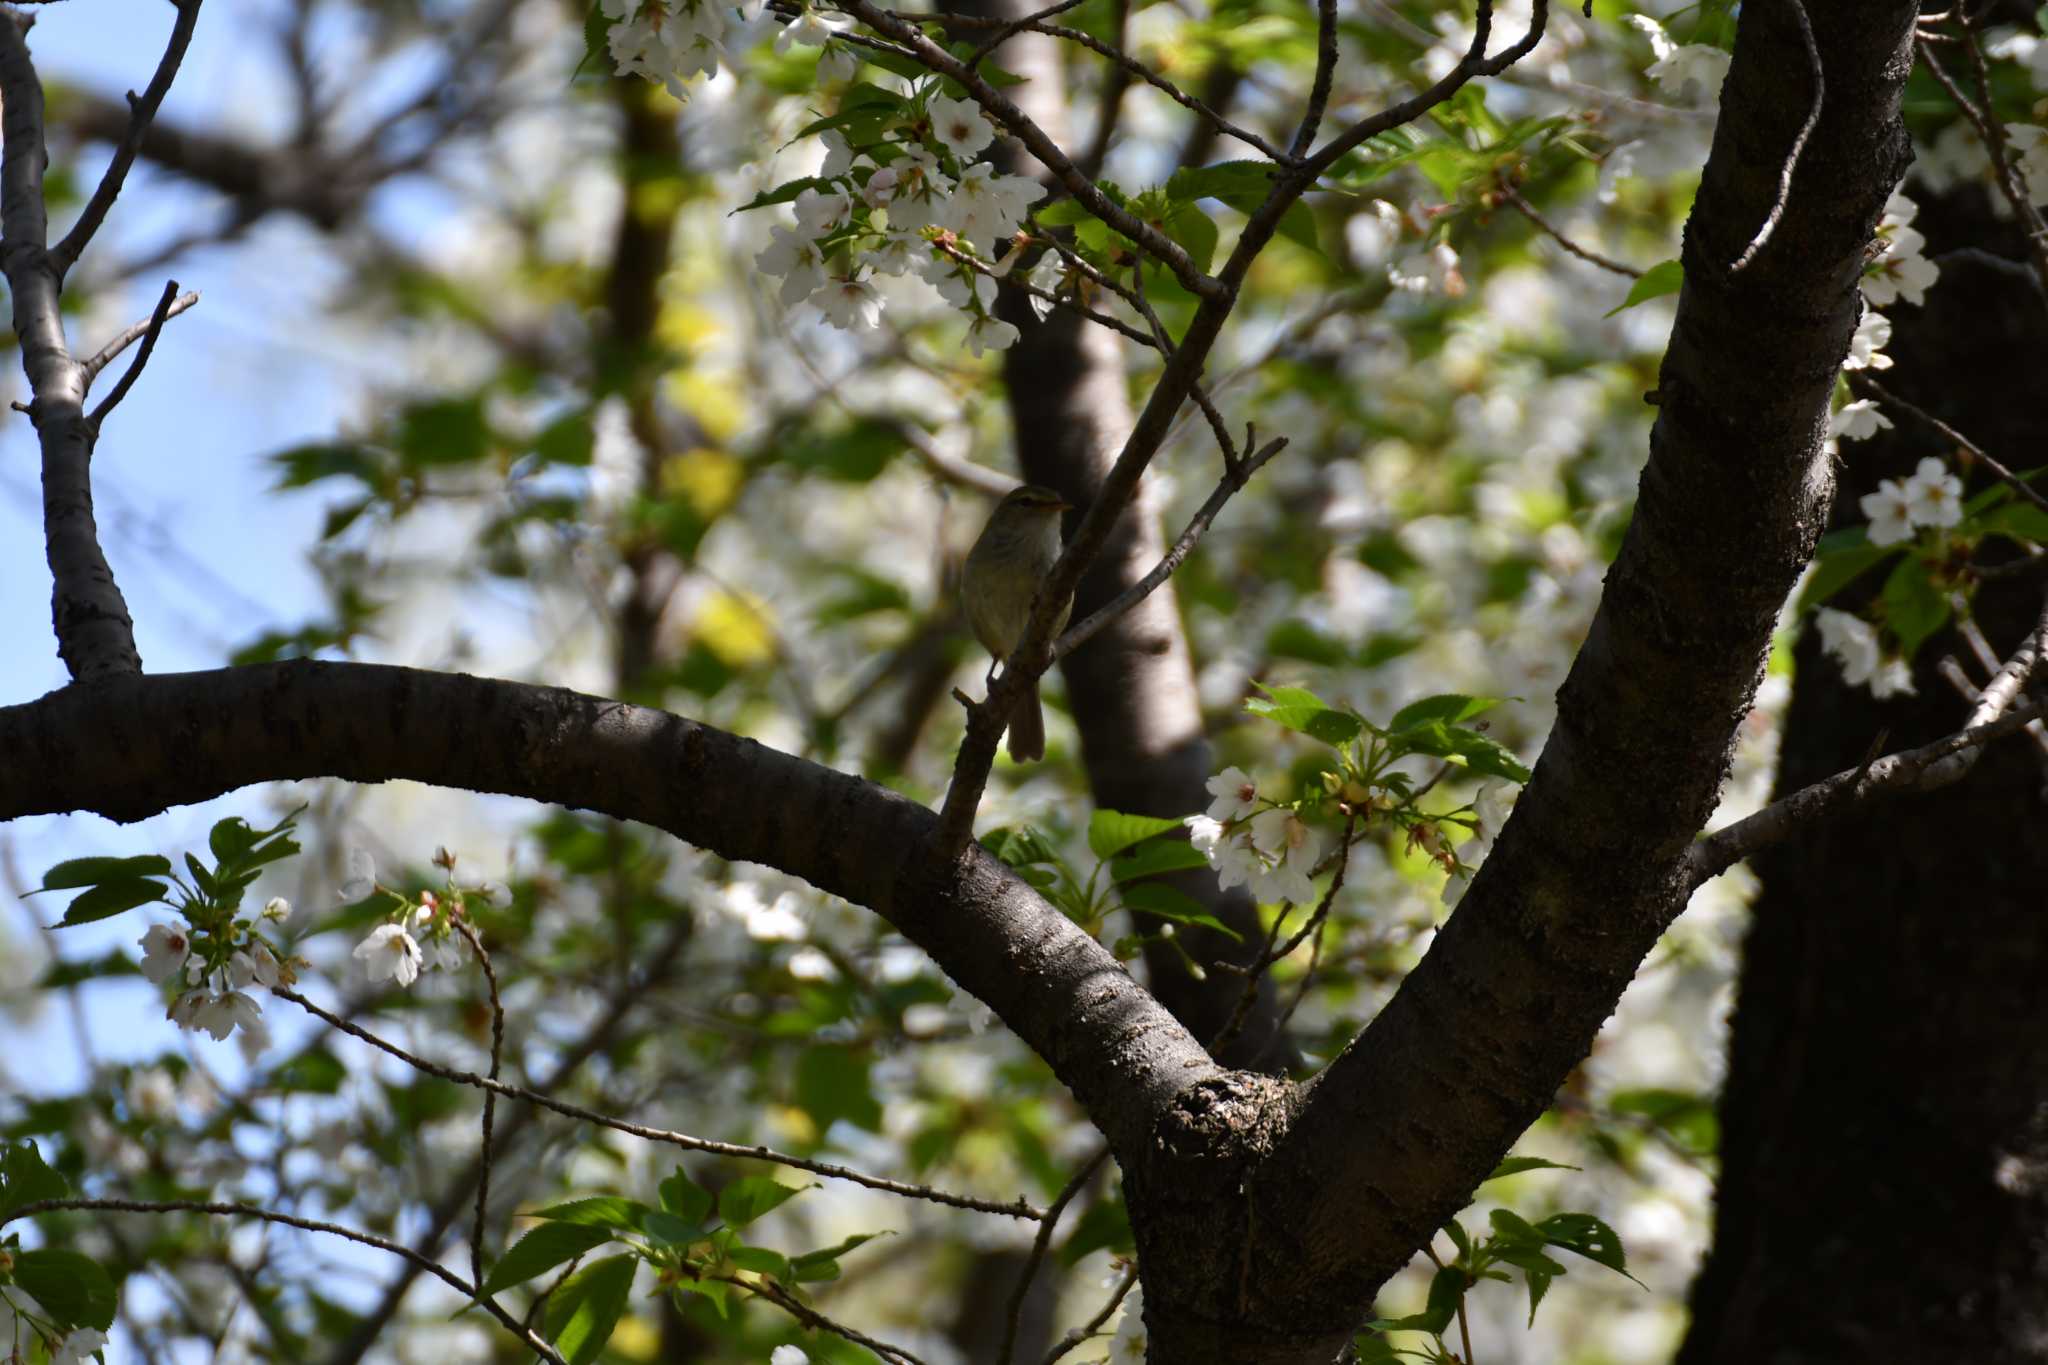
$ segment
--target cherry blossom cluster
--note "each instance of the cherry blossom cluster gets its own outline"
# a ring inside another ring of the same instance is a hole
[[[1939,279],[1939,267],[1924,255],[1925,237],[1911,225],[1917,214],[1917,205],[1905,195],[1895,192],[1890,198],[1876,233],[1884,251],[1867,267],[1859,283],[1865,298],[1873,305],[1884,306],[1900,299],[1917,307],[1924,302],[1925,292]]]
[[[224,930],[195,929],[188,921],[152,925],[138,942],[144,951],[140,971],[156,985],[179,980],[185,987],[168,1006],[167,1017],[184,1030],[206,1033],[219,1042],[235,1034],[246,1059],[253,1061],[271,1041],[258,1004],[247,992],[254,985],[270,988],[292,984],[305,960],[288,956],[251,922],[235,920]],[[293,910],[287,901],[274,897],[264,907],[256,921],[272,930],[288,922]]]
[[[1908,541],[1921,529],[1945,529],[1958,525],[1963,517],[1962,482],[1938,457],[1926,457],[1920,461],[1914,474],[1906,480],[1882,480],[1877,491],[1860,498],[1859,507],[1870,520],[1868,535],[1871,543],[1882,546]]]
[[[884,307],[875,279],[915,274],[934,287],[946,304],[970,316],[967,344],[974,354],[1008,347],[1019,337],[1016,327],[993,316],[997,278],[1008,274],[1022,256],[1021,244],[1014,241],[1029,209],[1045,192],[1034,179],[1000,172],[977,157],[991,144],[997,131],[973,102],[948,96],[934,79],[912,93],[897,126],[886,130],[879,141],[855,147],[837,128],[822,134],[828,153],[814,183],[804,188],[793,203],[794,224],[773,226],[770,245],[755,258],[763,272],[781,279],[780,298],[788,307],[808,300],[834,325],[846,329],[876,327]],[[1028,278],[1037,288],[1050,293],[1063,274],[1057,256],[1042,255]],[[995,247],[1012,243],[1000,264],[991,263]],[[1046,300],[1033,299],[1042,317]]]
[[[1872,624],[1848,613],[1824,607],[1817,612],[1816,625],[1820,632],[1823,650],[1841,666],[1846,681],[1852,686],[1868,686],[1875,697],[1882,699],[1901,693],[1912,694],[1915,690],[1907,662],[1899,656],[1885,656],[1881,648],[1877,630]]]
[[[58,1331],[25,1304],[17,1305],[10,1296],[22,1292],[17,1285],[0,1287],[0,1348],[9,1352],[0,1359],[8,1365],[30,1359],[23,1329],[28,1328],[27,1341],[41,1340],[48,1354],[49,1365],[80,1365],[101,1355],[109,1340],[106,1333],[94,1328],[79,1328],[59,1337]]]
[[[1185,819],[1193,844],[1215,868],[1220,886],[1225,890],[1243,884],[1262,902],[1304,903],[1314,899],[1313,873],[1330,845],[1327,833],[1306,822],[1298,808],[1261,801],[1254,780],[1234,765],[1208,780],[1207,788],[1214,799],[1206,814]]]
[[[457,887],[452,876],[456,857],[444,848],[437,848],[433,861],[450,875],[445,891],[424,890],[407,897],[378,883],[373,859],[362,849],[351,850],[348,856],[349,877],[339,893],[344,902],[360,901],[379,891],[396,902],[396,908],[353,949],[353,957],[362,961],[372,982],[393,981],[401,988],[412,986],[423,970],[455,971],[463,964],[467,941],[459,924],[466,919],[466,898],[474,895],[494,905],[509,904],[510,892],[501,883],[489,882],[467,888]]]
[[[743,7],[711,0],[600,0],[600,12],[612,22],[606,35],[610,54],[620,74],[637,75],[661,83],[679,102],[689,98],[685,81],[694,76],[710,76],[728,57],[728,49],[749,46],[763,6],[763,0],[747,0]]]
[[[1709,100],[1717,97],[1731,62],[1731,53],[1708,44],[1677,44],[1659,21],[1644,15],[1626,15],[1623,21],[1645,33],[1652,47],[1654,60],[1644,73],[1672,98],[1685,98],[1690,90]]]

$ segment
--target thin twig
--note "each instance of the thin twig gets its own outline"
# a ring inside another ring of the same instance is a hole
[[[1793,177],[1806,145],[1822,113],[1825,85],[1822,64],[1810,21],[1802,0],[1787,0],[1798,23],[1813,83],[1812,99],[1807,115],[1794,140],[1781,169],[1776,197],[1763,223],[1747,246],[1727,269],[1727,274],[1731,276],[1744,270],[1755,258],[1779,225],[1789,201]]]
[[[1079,45],[1108,61],[1127,74],[1145,82],[1211,124],[1219,133],[1252,147],[1282,165],[1290,165],[1294,159],[1258,133],[1235,124],[1200,99],[1189,94],[1151,68],[1112,45],[1080,29],[1037,21],[1024,24],[1021,31],[1037,33]],[[958,28],[1005,28],[1006,21],[992,18],[946,15],[945,23]],[[877,11],[906,22],[915,22],[919,17],[891,11]]]
[[[1988,150],[2000,190],[2025,228],[2023,233],[2032,259],[2038,287],[2048,297],[2048,244],[2043,241],[2044,224],[2018,174],[2014,160],[2009,154],[2002,123],[1990,109],[1981,109],[1968,98],[1938,60],[1933,46],[1923,34],[1915,39],[1920,59],[1975,129]],[[1973,47],[1973,53],[1981,62],[1981,52]]]
[[[1086,1324],[1069,1332],[1061,1342],[1055,1344],[1043,1359],[1040,1365],[1052,1365],[1100,1331],[1138,1282],[1138,1273],[1135,1267],[1129,1267],[1105,1304]]]
[[[75,1210],[145,1213],[201,1213],[210,1215],[247,1217],[340,1237],[396,1255],[446,1282],[465,1298],[479,1304],[535,1353],[555,1365],[567,1365],[558,1352],[491,1299],[479,1296],[476,1288],[438,1262],[398,1242],[337,1224],[281,1213],[246,1204],[179,1200],[145,1201],[105,1198],[62,1198],[30,1202],[0,1214],[0,1226],[19,1218],[50,1211]]]
[[[1054,292],[1037,287],[1020,278],[1012,278],[1016,272],[1006,272],[962,248],[955,242],[942,238],[931,243],[948,257],[980,274],[1009,283],[1014,288],[1058,307],[1067,308],[1092,321],[1147,347],[1156,347],[1154,339],[1131,325],[1087,307],[1076,300],[1062,300]]]
[[[143,139],[176,74],[192,37],[202,0],[173,0],[178,15],[155,75],[140,97],[129,91],[131,114],[128,130],[82,212],[69,233],[50,251],[51,262],[60,281],[75,263],[98,230],[122,188]]]
[[[478,1183],[471,1243],[472,1276],[480,1286],[484,1280],[481,1261],[493,1155],[493,1131],[496,1094],[486,1090],[482,1109]],[[495,970],[482,944],[480,933],[467,920],[456,920],[454,926],[465,938],[485,974],[492,1018],[489,1080],[496,1082],[500,1076],[504,1026],[504,1015]]]
[[[1203,385],[1196,379],[1190,383],[1190,394],[1216,437],[1224,459],[1226,470],[1235,469],[1241,457],[1222,415]],[[1150,327],[1157,349],[1170,360],[1177,351],[1164,324],[1144,294],[1142,262],[1134,262],[1132,271],[1133,285],[1130,297],[1133,304],[1142,314]]]
[[[1960,431],[1923,409],[1890,391],[1865,370],[1851,373],[1850,383],[1889,405],[1894,406],[1930,426],[1954,443],[1974,460],[1983,464],[2018,494],[2044,511],[2048,511],[2048,498],[2025,482],[2016,472],[2000,462]]]
[[[1052,647],[1053,661],[1066,657],[1156,589],[1184,562],[1230,497],[1287,444],[1287,437],[1275,438],[1230,471],[1223,478],[1155,568],[1112,601],[1066,631]]]
[[[834,1164],[794,1156],[765,1147],[728,1143],[630,1123],[536,1092],[436,1063],[411,1053],[326,1010],[289,988],[275,988],[273,993],[296,1004],[336,1028],[400,1060],[425,1074],[530,1103],[584,1122],[685,1149],[773,1163],[903,1196],[970,1210],[1033,1220],[1043,1217],[1043,1212],[1022,1199],[1006,1204],[951,1193],[931,1187],[877,1177]]]
[[[1633,278],[1641,278],[1643,271],[1581,246],[1573,241],[1547,219],[1515,188],[1502,179],[1499,186],[1503,197],[1525,217],[1572,255],[1601,268]]]
[[[1212,1057],[1235,1039],[1247,1020],[1265,974],[1273,965],[1291,955],[1309,935],[1320,928],[1343,886],[1356,831],[1357,815],[1348,815],[1341,840],[1335,853],[1336,872],[1331,885],[1319,901],[1308,921],[1284,946],[1274,947],[1281,921],[1286,917],[1284,907],[1264,950],[1245,970],[1246,985],[1226,1025],[1207,1046]]]
[[[969,69],[974,71],[997,48],[1010,38],[1027,29],[1034,24],[1041,23],[1069,10],[1076,8],[1087,0],[1056,0],[1054,3],[1016,20],[1006,21],[991,35],[977,45],[968,62]]]
[[[1289,149],[1289,156],[1297,161],[1307,153],[1320,129],[1327,107],[1339,54],[1337,33],[1338,9],[1336,0],[1317,0],[1318,18],[1318,50],[1311,91],[1303,117]]]
[[[900,1362],[904,1365],[924,1365],[920,1358],[907,1350],[880,1341],[834,1320],[805,1304],[772,1278],[750,1282],[727,1276],[718,1276],[725,1282],[743,1288],[781,1308],[808,1328],[825,1331],[866,1348],[886,1362]]]
[[[97,352],[82,363],[83,382],[88,389],[94,378],[129,346],[149,333],[157,318],[153,315],[131,325],[118,334]],[[165,322],[195,306],[201,295],[194,290],[176,298],[164,315]]]
[[[1695,887],[1751,854],[1779,842],[1818,821],[1849,810],[1882,793],[1931,789],[1954,779],[1935,767],[1943,759],[1993,742],[2022,729],[2048,709],[2048,703],[2034,702],[2011,710],[1988,724],[1970,727],[1921,747],[1886,756],[1859,768],[1841,772],[1776,801],[1755,814],[1703,837],[1687,853],[1685,876]]]
[[[1125,95],[1133,81],[1131,70],[1119,63],[1112,63],[1103,78],[1103,84],[1097,104],[1097,115],[1089,146],[1077,163],[1083,172],[1092,179],[1099,177],[1119,124]],[[1120,52],[1126,39],[1131,0],[1113,0],[1113,15],[1110,45]]]
[[[141,344],[133,360],[111,393],[94,408],[87,420],[93,432],[97,433],[107,415],[128,393],[145,367],[163,327],[177,298],[177,281],[169,280],[141,338]]]
[[[1086,1186],[1110,1155],[1108,1147],[1104,1146],[1088,1159],[1061,1190],[1042,1218],[1027,1261],[1014,1287],[1007,1306],[1006,1330],[997,1365],[1011,1365],[1025,1301],[1031,1284],[1043,1261],[1059,1219],[1065,1208]]]
[[[2048,601],[2044,601],[2043,609],[2035,625],[2010,658],[1995,667],[1982,690],[1971,688],[1966,677],[1961,680],[1965,699],[1974,702],[1965,729],[1984,725],[2009,711],[2033,676],[2041,672],[2048,659]],[[1973,767],[1983,750],[1977,747],[1942,758],[1930,766],[1923,779],[1930,785],[1945,785],[1962,777]],[[2025,727],[2038,745],[2048,752],[2048,735],[2044,735],[2044,727],[2037,721]]]

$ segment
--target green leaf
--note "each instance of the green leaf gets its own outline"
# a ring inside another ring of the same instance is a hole
[[[1509,750],[1476,730],[1434,722],[1430,722],[1389,733],[1389,744],[1398,756],[1413,753],[1438,757],[1476,773],[1520,783],[1528,782],[1530,773]]]
[[[837,1279],[840,1273],[838,1258],[870,1241],[891,1234],[885,1231],[852,1235],[838,1244],[799,1255],[789,1261],[792,1277],[798,1281]]]
[[[30,1203],[65,1197],[69,1186],[62,1176],[45,1164],[36,1145],[26,1139],[0,1147],[0,1215]]]
[[[714,1196],[690,1179],[680,1164],[674,1174],[661,1182],[658,1188],[662,1207],[669,1212],[689,1222],[701,1224],[709,1219],[715,1208]]]
[[[1469,1283],[1464,1271],[1455,1266],[1446,1266],[1439,1269],[1431,1281],[1426,1308],[1422,1313],[1392,1320],[1377,1320],[1368,1325],[1375,1331],[1405,1330],[1422,1331],[1439,1334],[1445,1331],[1453,1320]]]
[[[588,410],[579,409],[559,417],[544,428],[534,439],[531,451],[543,462],[557,465],[588,466],[593,460],[595,435]]]
[[[1252,714],[1308,735],[1334,747],[1344,744],[1357,737],[1364,724],[1357,716],[1333,707],[1304,688],[1288,686],[1264,689],[1268,696],[1247,701],[1246,710]]]
[[[1159,882],[1140,882],[1119,887],[1119,893],[1126,908],[1178,923],[1198,925],[1226,934],[1233,940],[1242,941],[1242,935],[1218,919],[1197,901],[1177,889]]]
[[[1453,1218],[1443,1226],[1442,1231],[1451,1239],[1459,1254],[1459,1258],[1469,1260],[1472,1254],[1473,1247],[1469,1236],[1457,1219]]]
[[[879,1134],[882,1124],[882,1107],[874,1092],[869,1061],[844,1047],[820,1046],[807,1049],[798,1057],[794,1097],[798,1105],[811,1115],[821,1133],[841,1118],[866,1131]]]
[[[395,442],[408,462],[420,466],[439,466],[472,463],[482,460],[489,452],[492,437],[481,397],[449,398],[411,404],[401,414]]]
[[[1036,828],[1027,826],[999,827],[983,835],[980,841],[984,848],[1013,869],[1039,865],[1057,865],[1062,860],[1045,834]]]
[[[1578,1170],[1581,1168],[1534,1157],[1516,1157],[1512,1156],[1503,1160],[1484,1180],[1490,1181],[1536,1169]]]
[[[115,1286],[105,1270],[90,1257],[74,1251],[47,1248],[15,1253],[14,1280],[40,1303],[44,1310],[64,1328],[108,1329],[113,1321],[118,1302]]]
[[[1910,662],[1921,643],[1947,623],[1950,613],[1949,599],[1932,584],[1926,563],[1914,556],[1908,556],[1899,563],[1887,579],[1881,595],[1886,624],[1900,643],[1902,656]]]
[[[1126,1207],[1121,1198],[1100,1200],[1089,1206],[1075,1223],[1073,1231],[1058,1253],[1060,1264],[1070,1268],[1091,1252],[1101,1249],[1122,1252],[1133,1250],[1135,1243]]]
[[[831,182],[817,177],[801,177],[757,194],[753,200],[731,211],[735,214],[794,201],[805,189],[814,189],[822,193],[830,193],[834,188]]]
[[[612,1230],[603,1226],[558,1222],[546,1222],[532,1229],[516,1243],[493,1265],[482,1289],[483,1295],[493,1295],[543,1273],[612,1239]]]
[[[144,904],[162,900],[168,888],[163,882],[144,881],[112,881],[98,884],[74,899],[57,927],[67,927],[101,920]]]
[[[586,1365],[595,1360],[614,1331],[631,1289],[637,1258],[623,1253],[597,1261],[571,1276],[549,1296],[546,1318],[546,1334],[571,1365]]]
[[[2003,535],[2022,542],[2048,544],[2048,513],[2031,503],[2015,501],[1998,508],[1984,519],[1983,526],[1986,532]]]
[[[1500,705],[1502,699],[1454,694],[1441,694],[1420,699],[1402,708],[1387,724],[1388,731],[1394,733],[1426,724],[1455,725]]]
[[[767,1176],[748,1176],[728,1184],[718,1193],[718,1211],[728,1225],[735,1228],[746,1226],[801,1192],[804,1187],[785,1186]]]
[[[1109,859],[1136,843],[1182,827],[1182,821],[1174,818],[1146,816],[1109,810],[1097,810],[1091,816],[1088,828],[1088,845],[1097,858]]]
[[[137,878],[170,875],[170,861],[161,855],[151,854],[126,857],[88,857],[63,861],[50,868],[44,875],[40,890],[51,890],[81,888],[108,882],[130,881]]]
[[[641,1230],[653,1243],[666,1246],[687,1245],[697,1241],[703,1236],[705,1229],[702,1221],[687,1220],[665,1210],[651,1209],[642,1214]]]
[[[1625,1253],[1621,1241],[1612,1228],[1597,1218],[1584,1213],[1559,1213],[1543,1220],[1535,1227],[1548,1244],[1576,1253],[1611,1269],[1640,1284],[1626,1269]]]
[[[607,1228],[619,1231],[637,1231],[648,1208],[643,1204],[617,1196],[598,1196],[575,1200],[540,1210],[532,1216],[564,1223]]]
[[[1604,317],[1612,317],[1622,311],[1653,299],[1678,292],[1683,284],[1683,269],[1679,260],[1668,260],[1652,266],[1634,282],[1623,302],[1607,313]]]
[[[1298,659],[1328,668],[1350,662],[1350,651],[1341,641],[1299,620],[1287,620],[1274,627],[1269,633],[1266,642],[1266,652],[1270,657]]]
[[[1848,528],[1854,535],[1831,549],[1828,543],[1832,536],[1823,540],[1814,562],[1813,571],[1808,577],[1797,602],[1797,610],[1805,611],[1827,601],[1865,571],[1908,548],[1903,544],[1880,546],[1868,543],[1865,527]]]
[[[1114,860],[1111,865],[1112,879],[1119,883],[1170,872],[1208,866],[1205,856],[1184,839],[1157,838],[1140,844],[1134,852]]]
[[[774,1277],[779,1280],[792,1279],[791,1264],[782,1254],[769,1249],[742,1245],[729,1248],[728,1255],[735,1266],[743,1270]]]

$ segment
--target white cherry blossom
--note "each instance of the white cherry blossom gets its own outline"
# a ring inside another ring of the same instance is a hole
[[[1859,508],[1870,521],[1867,535],[1871,543],[1882,546],[1900,543],[1913,538],[1914,525],[1912,497],[1900,481],[1887,479],[1881,482],[1877,490],[1859,499]]]
[[[1950,472],[1943,461],[1935,457],[1925,457],[1919,463],[1915,473],[1905,484],[1910,516],[1916,525],[1933,528],[1948,528],[1959,524],[1963,516],[1962,497],[1963,486],[1959,477]]]
[[[985,314],[975,318],[969,327],[965,340],[972,355],[978,358],[990,350],[1004,350],[1015,344],[1021,335],[1017,327],[992,315]]]
[[[1842,365],[1846,369],[1854,370],[1863,369],[1879,370],[1891,368],[1893,359],[1883,353],[1883,349],[1889,342],[1892,331],[1891,321],[1873,309],[1866,309],[1851,342],[1850,350]]]
[[[138,942],[144,950],[141,971],[152,983],[161,984],[175,974],[184,963],[190,950],[190,939],[185,929],[159,923],[151,927]]]
[[[874,288],[862,279],[851,277],[836,277],[813,295],[811,301],[820,309],[827,321],[842,329],[872,328],[878,325],[882,308],[882,300]]]
[[[932,99],[928,108],[934,137],[964,163],[987,147],[994,137],[996,131],[975,103],[966,99],[955,99],[940,93]]]
[[[764,274],[783,278],[778,297],[785,306],[794,306],[824,286],[827,278],[822,250],[814,238],[800,231],[779,224],[771,227],[771,244],[755,256],[756,264]]]
[[[1830,435],[1844,440],[1862,440],[1874,435],[1879,431],[1893,428],[1893,423],[1878,408],[1873,400],[1859,399],[1846,404],[1832,415],[1830,421]]]
[[[1249,817],[1256,808],[1257,794],[1256,783],[1240,767],[1229,766],[1205,782],[1206,789],[1214,799],[1208,809],[1207,816],[1220,821],[1231,821]]]
[[[353,956],[365,962],[371,981],[394,980],[399,987],[408,987],[418,978],[423,956],[419,945],[401,925],[387,923],[379,926],[354,949]]]

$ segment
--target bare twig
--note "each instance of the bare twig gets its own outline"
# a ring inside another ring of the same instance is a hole
[[[105,1198],[66,1198],[35,1201],[0,1214],[0,1226],[21,1217],[62,1210],[91,1210],[140,1213],[198,1213],[216,1216],[247,1217],[344,1238],[400,1257],[443,1280],[464,1297],[480,1305],[541,1358],[555,1365],[567,1365],[555,1349],[489,1298],[479,1296],[477,1288],[436,1261],[399,1242],[337,1224],[299,1217],[244,1204],[179,1200],[145,1201]]]
[[[1190,394],[1215,436],[1223,456],[1226,470],[1234,469],[1242,459],[1218,407],[1197,378],[1190,386]],[[1129,298],[1145,318],[1161,354],[1171,359],[1176,349],[1164,324],[1144,294],[1142,263],[1133,263],[1133,285]]]
[[[1964,699],[1975,701],[1964,729],[1982,727],[2011,710],[2032,677],[2041,672],[2048,657],[2048,602],[2044,602],[2043,610],[2032,631],[2009,658],[1995,668],[1982,690],[1971,689],[1964,678]],[[1929,766],[1922,785],[1941,786],[1959,779],[1972,768],[1983,750],[1974,747],[1942,758]],[[2025,727],[2038,744],[2048,750],[2048,738],[2044,738],[2044,728],[2038,720]]]
[[[147,363],[157,339],[177,297],[177,282],[173,280],[167,282],[159,301],[145,328],[140,347],[133,360],[112,391],[93,410],[87,419],[94,433],[98,432],[107,414],[127,395]]]
[[[1501,195],[1525,217],[1573,256],[1604,269],[1632,278],[1641,278],[1643,271],[1581,246],[1574,242],[1546,218],[1515,188],[1502,179],[1500,186]]]
[[[146,132],[175,77],[196,25],[201,0],[173,0],[177,13],[167,45],[154,76],[140,97],[130,92],[131,117],[128,131],[71,231],[50,252],[52,264],[60,281],[91,241],[120,192]]]
[[[743,1281],[731,1276],[721,1276],[725,1282],[743,1288],[781,1308],[808,1328],[827,1332],[864,1347],[886,1362],[899,1362],[903,1365],[924,1365],[920,1358],[907,1350],[880,1341],[834,1320],[805,1304],[773,1279],[765,1278],[754,1281]]]
[[[1337,36],[1338,10],[1336,0],[1317,0],[1318,16],[1318,44],[1317,59],[1308,103],[1289,150],[1289,156],[1297,161],[1307,153],[1320,129],[1327,107],[1339,54]]]
[[[1798,23],[1809,66],[1813,87],[1810,107],[1781,168],[1776,197],[1763,223],[1747,246],[1726,270],[1731,276],[1746,269],[1774,233],[1788,204],[1793,176],[1808,141],[1822,113],[1825,89],[1823,70],[1811,23],[1802,0],[1787,0]]]
[[[2048,229],[2021,180],[2005,136],[2003,124],[1989,108],[1981,108],[1971,100],[1944,68],[1924,34],[1915,39],[1921,60],[1979,134],[1988,151],[1997,176],[1999,189],[2021,222],[2039,288],[2048,296],[2048,241],[2043,241]],[[1981,64],[1981,51],[1972,44],[1972,53]],[[1958,15],[1967,24],[1967,17]]]
[[[1059,1219],[1065,1208],[1086,1186],[1110,1155],[1108,1147],[1104,1145],[1082,1165],[1045,1211],[1026,1263],[1014,1287],[1007,1306],[1006,1329],[997,1365],[1011,1365],[1025,1301],[1031,1284],[1043,1261]]]
[[[82,363],[84,382],[88,388],[95,377],[130,345],[150,332],[157,320],[154,314],[150,317],[131,325],[106,343],[101,349]],[[177,297],[163,315],[166,322],[195,306],[201,295],[195,291]]]
[[[1256,960],[1245,968],[1246,985],[1225,1026],[1207,1046],[1212,1056],[1233,1041],[1242,1029],[1256,1000],[1263,975],[1276,963],[1291,955],[1303,941],[1320,929],[1343,886],[1356,831],[1357,816],[1348,816],[1335,856],[1336,871],[1331,884],[1302,928],[1282,946],[1275,946],[1281,921],[1277,920],[1265,948]],[[1276,1024],[1276,1031],[1286,1023],[1284,1016]]]
[[[1067,630],[1057,641],[1052,654],[1055,660],[1066,657],[1156,589],[1185,561],[1229,498],[1286,445],[1288,438],[1276,437],[1227,473],[1152,571],[1103,607]]]
[[[1072,1330],[1049,1350],[1040,1365],[1053,1365],[1100,1331],[1138,1282],[1138,1274],[1135,1267],[1129,1267],[1103,1307],[1081,1327]]]
[[[486,1090],[482,1107],[478,1179],[471,1244],[472,1276],[480,1286],[484,1281],[482,1266],[483,1242],[493,1156],[493,1135],[496,1094]],[[485,975],[492,1018],[489,1080],[496,1082],[500,1076],[504,1028],[504,1015],[495,970],[474,925],[464,920],[456,920],[454,926],[467,942]]]
[[[2014,471],[1996,459],[1964,434],[1930,413],[1889,390],[1866,371],[1853,372],[1850,376],[1851,385],[1863,390],[1887,404],[1898,408],[1931,427],[1953,442],[1974,460],[1981,463],[2022,497],[2044,511],[2048,511],[2048,497],[2032,487]]]
[[[1097,105],[1097,115],[1088,148],[1077,163],[1084,174],[1093,179],[1099,176],[1119,125],[1125,95],[1133,81],[1133,74],[1125,65],[1113,62],[1105,74]],[[1126,39],[1131,0],[1113,0],[1114,17],[1112,22],[1110,46],[1120,52]]]
[[[1737,862],[1818,822],[1853,808],[1878,795],[1898,791],[1928,790],[1961,775],[1937,766],[1941,760],[1987,744],[2021,730],[2048,708],[2038,701],[2009,711],[1987,724],[1970,727],[1932,743],[1881,758],[1858,769],[1844,771],[1776,801],[1752,815],[1700,839],[1687,854],[1685,875],[1695,887]]]
[[[431,1076],[533,1104],[577,1120],[685,1149],[773,1163],[903,1196],[981,1212],[1034,1220],[1043,1216],[1043,1212],[1022,1199],[1006,1204],[949,1193],[935,1188],[876,1177],[841,1166],[789,1155],[766,1147],[728,1143],[626,1122],[540,1093],[439,1064],[413,1054],[328,1011],[289,988],[276,988],[273,993],[294,1003],[325,1022]]]
[[[1213,126],[1217,132],[1252,147],[1283,166],[1296,160],[1259,134],[1235,124],[1199,98],[1193,96],[1120,49],[1080,29],[1034,21],[1023,24],[1020,30],[1042,34],[1079,45],[1108,61],[1119,70],[1154,87]],[[1005,27],[1005,21],[991,18],[946,15],[946,23],[958,28]],[[878,11],[908,23],[917,17],[890,11]]]
[[[1055,0],[1055,2],[1016,20],[1006,21],[990,36],[978,43],[968,62],[969,69],[975,69],[997,48],[1011,37],[1068,10],[1076,8],[1086,0]]]

